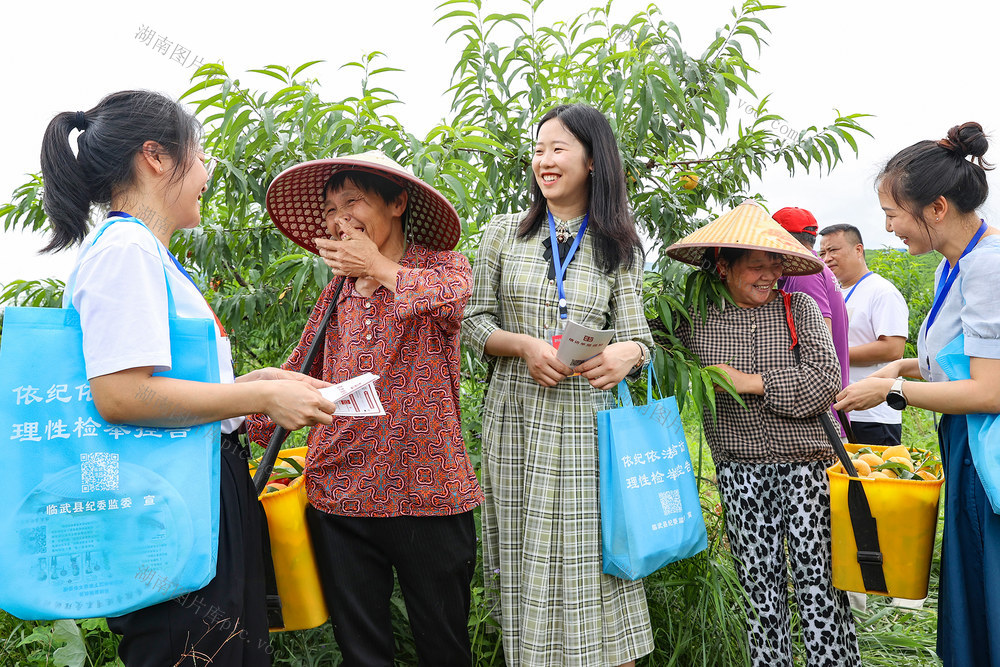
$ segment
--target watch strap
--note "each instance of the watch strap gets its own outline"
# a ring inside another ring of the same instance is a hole
[[[896,378],[887,394],[886,403],[892,408],[898,410],[904,410],[907,406],[907,399],[903,393],[902,388],[905,379],[901,376]]]

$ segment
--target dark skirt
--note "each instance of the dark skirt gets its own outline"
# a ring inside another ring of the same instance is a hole
[[[156,605],[107,620],[110,629],[123,636],[119,648],[119,655],[127,667],[162,667],[175,664],[186,666],[210,664],[227,666],[264,667],[271,665],[271,654],[265,608],[265,580],[264,559],[267,530],[265,515],[253,487],[248,468],[249,452],[234,435],[223,434],[222,441],[219,543],[216,576],[202,589]]]
[[[969,448],[967,422],[964,415],[945,415],[938,426],[945,477],[945,506],[938,613],[937,651],[945,667],[1000,667],[1000,516],[995,514],[974,466]]]

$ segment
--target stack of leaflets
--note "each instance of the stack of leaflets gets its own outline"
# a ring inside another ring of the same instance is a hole
[[[599,354],[609,344],[616,331],[612,329],[602,330],[596,330],[572,321],[568,321],[556,346],[558,351],[556,358],[572,368]]]
[[[370,373],[366,373],[351,379],[320,390],[323,397],[336,404],[335,416],[357,417],[380,416],[386,413],[373,384],[380,376]]]

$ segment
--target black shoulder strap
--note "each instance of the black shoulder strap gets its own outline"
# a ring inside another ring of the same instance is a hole
[[[266,598],[266,607],[268,628],[279,629],[284,627],[281,601],[277,585],[274,566],[270,548],[269,537],[265,534],[264,547]],[[270,476],[279,451],[288,434],[287,430],[280,426],[276,426],[271,438],[254,475],[253,482],[257,494],[260,494]],[[346,280],[343,276],[334,291],[330,305],[305,356],[300,372],[308,373],[325,340],[325,334],[332,316],[336,310],[339,296]]]
[[[287,430],[277,425],[271,437],[253,478],[253,482],[258,494],[263,490],[271,473],[279,451],[288,434]],[[299,372],[307,374],[325,340],[325,333],[332,316],[336,310],[339,296],[346,280],[343,276],[334,291],[330,306],[324,316],[317,331],[316,335],[311,343]]]
[[[857,548],[857,558],[861,571],[863,583],[867,591],[888,593],[883,568],[883,556],[880,549],[876,519],[872,515],[863,485],[827,410],[820,415],[820,420],[834,450],[850,478],[848,488],[848,507]],[[797,363],[800,359],[797,334],[790,306],[790,294],[781,292],[792,341],[792,349]],[[843,422],[849,438],[853,441],[853,434],[846,416],[841,412]]]

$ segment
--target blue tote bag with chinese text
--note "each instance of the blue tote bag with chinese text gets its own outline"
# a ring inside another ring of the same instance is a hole
[[[694,555],[707,547],[707,536],[695,477],[675,398],[670,397],[653,401],[652,394],[653,378],[651,365],[647,380],[647,405],[634,407],[626,382],[622,381],[617,388],[621,407],[598,412],[598,422],[603,568],[605,573],[629,580],[642,578],[668,564]]]
[[[977,474],[985,490],[993,512],[1000,515],[1000,415],[975,413],[966,415],[970,451]],[[951,381],[971,379],[970,359],[965,352],[965,334],[960,334],[939,351],[936,360]]]
[[[4,312],[0,359],[0,442],[4,442],[6,478],[0,489],[0,608],[25,620],[116,616],[201,588],[215,576],[219,509],[220,423],[183,428],[152,428],[107,423],[95,408],[85,370],[79,313],[70,305],[61,309],[9,307]],[[167,282],[172,369],[156,375],[206,382],[219,382],[214,321],[177,317]],[[110,222],[142,224],[130,218]]]

